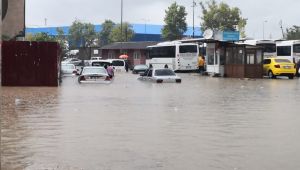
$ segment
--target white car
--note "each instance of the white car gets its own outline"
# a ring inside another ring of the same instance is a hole
[[[74,64],[61,64],[61,73],[64,75],[76,75],[80,74],[77,72],[79,71]]]
[[[88,63],[91,67],[92,63],[92,62],[97,61],[99,61],[103,58],[101,57],[91,57],[90,61],[89,59],[88,62]]]
[[[137,79],[144,81],[149,81],[159,83],[170,83],[172,82],[181,83],[181,78],[179,76],[178,77],[174,71],[168,68],[164,68],[156,69],[152,68],[147,70],[143,73],[139,75],[141,76]]]
[[[82,62],[82,60],[75,58],[69,58],[61,62],[63,64],[74,64],[76,66],[80,65]]]
[[[86,66],[88,67],[83,67],[83,71],[82,69],[81,73],[78,78],[78,82],[81,83],[108,83],[112,80],[109,77],[109,76],[106,69],[104,67],[92,66]]]

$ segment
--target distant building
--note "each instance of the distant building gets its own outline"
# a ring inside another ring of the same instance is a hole
[[[163,25],[159,25],[147,24],[148,25],[142,24],[132,24],[132,27],[135,33],[134,37],[129,41],[135,42],[144,41],[157,41],[155,42],[163,41],[161,34],[161,31],[163,27]],[[54,36],[58,35],[56,29],[59,27],[40,27],[38,28],[26,28],[26,34],[30,34],[28,33],[34,34],[42,32],[44,32],[51,36],[51,35]],[[193,31],[192,27],[188,27],[187,31],[183,35],[187,37],[192,37],[193,33]],[[201,27],[195,27],[195,37],[200,38],[198,37],[202,37],[202,32],[200,28]],[[65,35],[68,35],[69,30],[69,26],[64,26],[59,28],[63,28]],[[96,32],[100,32],[102,30],[102,26],[100,25],[95,25],[95,30]]]
[[[146,60],[148,57],[147,46],[150,46],[158,43],[156,42],[151,41],[153,42],[145,41],[147,42],[122,42],[124,43],[119,42],[106,45],[100,48],[100,54],[103,59],[118,59],[121,54],[125,54],[128,55],[128,62],[130,67],[134,65],[141,64],[145,64]]]

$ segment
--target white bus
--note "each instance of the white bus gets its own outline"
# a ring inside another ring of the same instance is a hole
[[[300,58],[300,40],[290,40],[286,41],[278,41],[276,42],[277,50],[277,57],[286,58],[293,62],[297,62]]]
[[[152,46],[148,46],[149,54],[149,58],[151,58],[145,62],[148,66],[152,65],[152,67],[161,68],[163,68],[166,64],[167,66],[175,71],[190,71],[198,69],[197,66],[198,57],[199,53],[198,45],[194,43],[182,43],[178,41],[174,41],[170,42],[167,42],[159,43],[156,45]]]
[[[267,58],[276,57],[276,42],[273,40],[245,40],[244,43],[247,44],[256,46],[260,46],[264,48],[263,49],[264,58]]]

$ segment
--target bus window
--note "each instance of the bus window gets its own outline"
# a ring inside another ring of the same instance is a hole
[[[197,46],[195,45],[180,45],[179,48],[179,53],[197,53]]]
[[[298,45],[294,45],[293,48],[293,52],[296,53],[300,53],[300,44],[296,44]]]
[[[276,45],[274,44],[260,44],[260,46],[263,46],[264,51],[262,52],[271,53],[275,53],[276,51]]]
[[[164,46],[162,47],[153,47],[150,49],[149,56],[151,58],[175,58],[175,46]]]
[[[277,46],[277,56],[291,56],[291,46]]]

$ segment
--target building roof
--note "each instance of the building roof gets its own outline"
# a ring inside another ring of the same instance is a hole
[[[137,34],[145,34],[160,35],[163,27],[163,25],[147,24],[132,24],[132,27],[136,35]],[[37,33],[44,32],[49,34],[50,35],[56,36],[57,34],[56,28],[62,28],[66,36],[68,34],[70,26],[63,26],[59,27],[42,27],[30,28],[26,28],[26,33],[36,34]],[[200,28],[201,27],[195,27],[194,30],[195,31],[194,35],[197,37],[202,36],[202,32]],[[193,28],[192,27],[188,27],[186,32],[183,34],[186,36],[192,36],[193,32]],[[95,30],[96,32],[100,32],[102,30],[102,26],[100,25],[95,25]]]
[[[101,49],[108,50],[112,50],[129,49],[134,49],[132,50],[139,49],[146,49],[148,45],[149,46],[157,44],[157,42],[148,41],[146,42],[118,42],[103,46],[102,48],[101,46]]]

